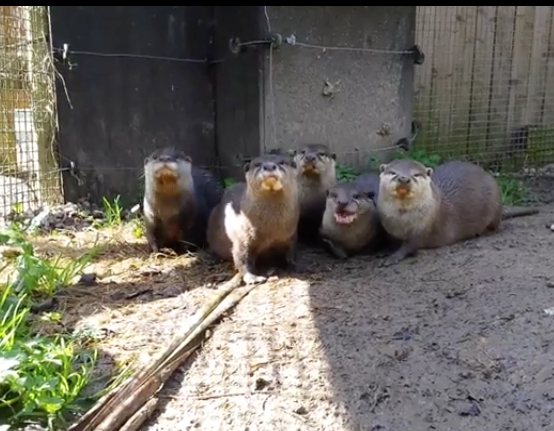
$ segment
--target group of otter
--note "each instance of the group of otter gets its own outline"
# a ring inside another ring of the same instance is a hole
[[[528,208],[504,208],[501,199],[501,191],[494,177],[477,165],[461,161],[446,162],[433,169],[411,159],[394,160],[379,167],[379,174],[365,173],[350,181],[338,182],[336,175],[336,156],[324,144],[308,144],[292,154],[264,154],[244,164],[245,179],[225,189],[211,172],[193,165],[191,158],[181,151],[173,149],[157,150],[145,160],[145,193],[143,207],[147,242],[152,252],[168,247],[178,252],[207,246],[220,259],[232,262],[245,284],[260,283],[268,278],[259,272],[259,263],[267,257],[273,262],[277,259],[293,272],[296,268],[297,242],[318,243],[334,256],[343,259],[356,254],[386,251],[387,255],[380,266],[391,266],[422,249],[439,248],[497,230],[502,219],[519,216],[536,214],[539,210]]]

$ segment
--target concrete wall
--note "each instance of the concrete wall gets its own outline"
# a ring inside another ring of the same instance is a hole
[[[204,59],[213,53],[212,40],[213,6],[51,6],[53,45],[59,47],[68,42],[70,48],[69,59],[73,66],[58,64],[57,68],[65,80],[57,79],[57,94],[60,129],[59,146],[62,168],[68,168],[71,161],[76,165],[75,172],[63,171],[65,200],[74,201],[88,195],[92,201],[100,202],[103,196],[111,197],[120,194],[125,202],[130,204],[140,201],[143,185],[142,173],[144,157],[157,148],[172,146],[186,150],[197,164],[211,166],[216,164],[214,130],[214,105],[211,66],[201,61],[196,63],[113,55],[120,53],[162,57]],[[72,54],[70,50],[91,52],[95,54]],[[70,98],[71,106],[67,100],[66,91]]]
[[[315,49],[284,45],[277,51],[273,50],[270,73],[269,50],[266,50],[266,66],[263,109],[265,113],[264,135],[266,148],[295,148],[303,142],[316,141],[327,143],[336,151],[340,159],[357,165],[366,163],[369,150],[384,149],[391,146],[400,138],[409,135],[412,111],[414,64],[410,56]],[[401,50],[414,46],[416,7],[400,6],[268,6],[267,10],[271,31],[286,35],[295,34],[297,41],[311,44]],[[338,91],[331,97],[323,95],[325,80],[334,85]],[[387,155],[382,151],[375,156]],[[353,154],[357,148],[361,154]],[[273,101],[271,95],[271,86],[273,90]]]

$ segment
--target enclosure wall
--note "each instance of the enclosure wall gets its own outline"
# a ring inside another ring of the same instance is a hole
[[[44,6],[0,6],[0,223],[4,223],[6,214],[23,212],[37,208],[44,203],[55,203],[61,201],[60,178],[54,150],[55,108],[53,59],[49,42],[49,28],[48,9]]]
[[[242,41],[253,41],[267,38],[263,6],[215,6],[214,36],[216,48],[215,58],[220,61],[214,65],[215,71],[216,99],[216,140],[220,162],[224,169],[223,175],[241,178],[243,161],[248,157],[259,153],[260,149],[262,120],[261,115],[261,85],[263,74],[262,64],[264,47],[255,47],[238,54],[232,54],[229,47],[229,41],[234,38],[238,38]]]
[[[210,51],[212,6],[51,6],[54,47],[62,47],[64,43],[70,44],[68,62],[58,66],[64,81],[58,79],[58,94],[60,125],[59,142],[63,166],[68,169],[72,161],[75,165],[74,171],[63,171],[65,198],[71,202],[88,195],[94,201],[119,194],[128,199],[138,201],[142,187],[141,173],[144,157],[157,147],[172,146],[181,148],[188,152],[199,165],[215,165],[213,92],[206,59]],[[193,61],[164,60],[158,57],[197,60]]]
[[[273,52],[271,58],[267,54],[264,92],[265,104],[264,143],[266,148],[282,147],[295,148],[304,141],[324,142],[330,145],[343,161],[355,164],[366,164],[369,153],[385,156],[397,140],[409,134],[412,113],[414,64],[410,56],[397,53],[412,47],[414,43],[416,6],[268,6],[266,20],[270,29],[285,36],[296,35],[296,46],[286,44]],[[391,51],[386,53],[370,52],[371,48]],[[323,46],[328,48],[308,47],[304,44]],[[351,48],[360,48],[369,50],[364,52]]]
[[[467,158],[483,164],[489,168],[511,170],[554,162],[554,6],[419,6],[417,12],[417,40],[426,54],[425,64],[416,69],[416,96],[415,117],[423,123],[424,130],[416,143],[420,149],[449,158]]]

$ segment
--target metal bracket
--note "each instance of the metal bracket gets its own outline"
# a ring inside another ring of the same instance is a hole
[[[425,57],[424,53],[418,45],[415,45],[409,50],[413,59],[414,64],[421,65],[424,63]]]

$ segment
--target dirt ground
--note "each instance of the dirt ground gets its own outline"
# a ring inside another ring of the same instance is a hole
[[[146,431],[201,430],[260,431],[474,431],[518,431],[553,430],[554,423],[554,233],[545,227],[554,221],[554,203],[542,207],[539,215],[506,221],[500,233],[435,251],[424,251],[392,268],[377,268],[378,259],[363,257],[340,263],[316,252],[302,252],[299,259],[311,272],[302,278],[285,278],[258,286],[216,329],[197,356],[174,376],[161,394],[162,402],[158,412],[141,430]],[[214,284],[231,274],[229,267],[210,267],[189,258],[147,260],[143,240],[130,240],[126,246],[104,251],[109,264],[99,262],[96,270],[100,280],[97,286],[76,289],[60,303],[67,311],[66,323],[99,328],[105,335],[102,345],[104,361],[147,360],[174,335],[184,331],[185,322],[213,292]]]

